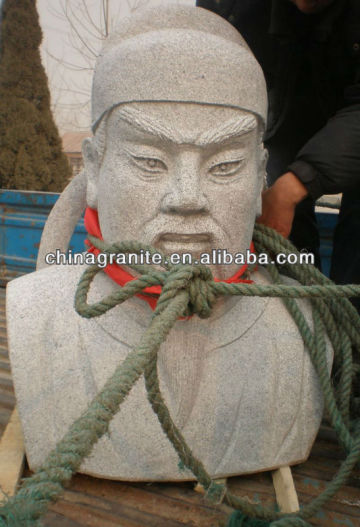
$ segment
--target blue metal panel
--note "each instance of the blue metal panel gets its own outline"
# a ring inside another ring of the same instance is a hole
[[[4,282],[10,279],[35,270],[38,249],[43,228],[49,212],[59,197],[58,193],[0,190],[0,281]],[[80,252],[84,250],[85,229],[83,219],[81,219],[70,242],[70,248],[75,252]]]
[[[316,215],[320,236],[320,253],[322,265],[322,272],[328,277],[330,272],[331,259],[333,240],[333,233],[337,222],[338,214],[336,213],[321,212],[317,212]]]

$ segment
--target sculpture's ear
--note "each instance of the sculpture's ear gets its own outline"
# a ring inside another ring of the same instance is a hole
[[[256,217],[261,216],[262,210],[262,193],[266,188],[267,185],[266,180],[266,167],[268,159],[268,152],[262,144],[260,148],[258,173],[259,175],[259,184],[258,195],[256,203]]]
[[[85,138],[82,144],[82,152],[83,156],[85,173],[87,180],[87,184],[86,197],[87,205],[92,208],[97,209],[98,187],[98,180],[99,172],[100,168],[99,157],[97,150],[92,139],[90,138]]]

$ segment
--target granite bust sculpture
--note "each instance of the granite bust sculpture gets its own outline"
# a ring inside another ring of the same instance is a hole
[[[240,35],[224,20],[201,8],[173,7],[146,11],[124,22],[105,46],[96,66],[93,89],[94,138],[83,142],[88,206],[97,210],[102,234],[107,242],[136,239],[162,249],[166,253],[189,252],[196,256],[213,248],[225,248],[230,252],[244,252],[249,247],[256,214],[260,213],[260,199],[266,160],[262,139],[266,117],[266,91],[262,72]],[[294,322],[279,299],[251,298],[219,300],[209,319],[179,320],[158,355],[161,390],[174,420],[190,446],[213,477],[264,470],[306,459],[321,419],[322,402],[314,370]],[[73,308],[75,288],[85,266],[63,266],[47,268],[14,281],[8,287],[8,331],[12,370],[30,468],[38,468],[44,457],[86,407],[118,364],[137,343],[152,314],[148,305],[135,297],[97,319],[85,320]],[[192,480],[192,473],[178,468],[178,459],[150,407],[141,378],[111,424],[109,435],[101,439],[81,468],[84,473],[124,480]],[[89,300],[95,302],[119,286],[101,272],[93,282]],[[233,275],[237,266],[215,266],[212,271],[220,280]],[[260,269],[251,274],[254,282],[269,283],[266,271]],[[309,307],[302,303],[303,312],[309,317]]]

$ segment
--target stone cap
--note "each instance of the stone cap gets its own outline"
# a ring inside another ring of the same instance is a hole
[[[265,81],[261,68],[242,37],[232,25],[219,16],[202,8],[185,6],[168,6],[159,8],[148,9],[124,20],[118,29],[106,42],[96,64],[93,83],[92,102],[93,131],[106,113],[118,105],[133,102],[183,102],[227,106],[255,113],[265,126],[267,111],[267,98]]]

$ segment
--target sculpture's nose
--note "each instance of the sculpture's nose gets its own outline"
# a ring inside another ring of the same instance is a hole
[[[209,211],[209,205],[208,200],[203,191],[203,183],[201,180],[201,165],[198,154],[194,152],[185,152],[178,159],[173,171],[172,177],[169,182],[169,186],[161,202],[161,208],[162,212],[172,213],[185,215],[201,213],[205,213]]]

